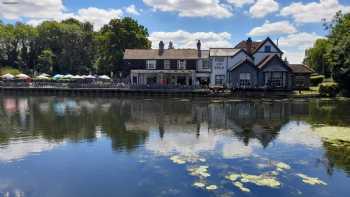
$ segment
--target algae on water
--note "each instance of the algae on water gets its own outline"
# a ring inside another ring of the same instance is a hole
[[[238,187],[241,191],[246,192],[250,192],[250,189],[245,187],[244,186],[241,182],[237,181],[233,183],[236,187]]]
[[[302,181],[307,184],[314,185],[326,185],[328,184],[318,178],[310,177],[304,174],[299,173],[299,174],[296,175],[298,176],[303,179],[302,180]]]
[[[248,182],[255,184],[259,186],[265,186],[273,188],[279,188],[281,184],[280,183],[276,178],[276,177],[264,175],[251,175],[242,173],[241,176],[242,177],[241,182],[247,183]]]

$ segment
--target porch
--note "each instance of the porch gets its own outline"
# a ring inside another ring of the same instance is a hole
[[[274,89],[284,89],[284,90],[289,88],[288,79],[288,72],[286,71],[267,71],[262,73],[263,75],[264,87]]]

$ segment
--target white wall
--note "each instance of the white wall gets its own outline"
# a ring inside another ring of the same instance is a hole
[[[244,60],[247,58],[249,58],[252,62],[252,58],[246,55],[247,54],[241,51],[239,53],[232,57],[230,56],[224,57],[224,61],[222,67],[219,63],[215,62],[215,57],[211,56],[210,58],[211,62],[212,73],[211,71],[210,85],[213,86],[215,85],[215,76],[218,75],[224,75],[225,77],[225,83],[228,87],[229,85],[229,79],[228,70],[243,60]]]

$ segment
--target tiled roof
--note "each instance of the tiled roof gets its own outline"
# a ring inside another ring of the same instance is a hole
[[[242,41],[235,46],[234,48],[241,49],[243,49],[248,52],[248,41],[244,40],[245,41]],[[252,41],[251,52],[252,53],[259,48],[262,43],[263,45],[263,41],[260,42]]]
[[[287,66],[289,66],[293,73],[304,74],[310,74],[314,72],[311,68],[306,65],[302,64],[290,64]]]
[[[241,50],[237,48],[211,48],[209,54],[211,55],[209,56],[214,56],[218,57],[222,56],[225,57],[229,56],[233,56]]]
[[[164,49],[163,53],[160,53],[159,49],[126,49],[124,55],[124,59],[134,60],[153,59],[194,59],[209,58],[209,51],[207,50],[201,50],[200,57],[197,49]]]

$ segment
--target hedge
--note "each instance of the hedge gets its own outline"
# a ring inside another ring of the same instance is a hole
[[[321,96],[331,97],[335,97],[339,92],[339,87],[337,83],[331,82],[326,82],[328,83],[324,83],[320,84],[319,92]]]
[[[310,82],[312,86],[317,86],[323,82],[325,78],[323,75],[318,75],[316,76],[311,76],[310,78]]]
[[[21,71],[17,69],[9,67],[5,66],[7,67],[4,67],[0,68],[0,76],[4,75],[10,73],[8,74],[16,75],[21,74]]]

